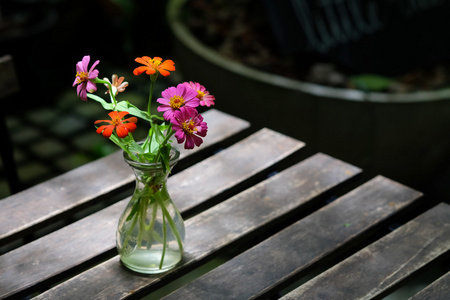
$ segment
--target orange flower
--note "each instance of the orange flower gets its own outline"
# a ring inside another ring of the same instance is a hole
[[[133,117],[123,120],[122,120],[124,116],[128,114],[128,112],[124,111],[121,112],[113,111],[108,114],[112,120],[99,120],[95,121],[95,124],[102,122],[106,122],[112,125],[103,125],[98,128],[96,132],[99,133],[103,133],[103,136],[109,138],[113,132],[114,129],[120,138],[123,138],[127,136],[129,132],[134,132],[136,128],[137,117]]]
[[[144,71],[148,75],[156,74],[154,73],[158,72],[164,76],[170,75],[170,71],[175,71],[174,61],[168,60],[162,61],[162,58],[158,57],[151,58],[147,56],[142,56],[144,57],[139,57],[135,59],[135,61],[144,65],[137,68],[133,70],[133,75],[141,75]]]

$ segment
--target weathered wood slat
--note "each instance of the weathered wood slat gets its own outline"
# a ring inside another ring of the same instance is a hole
[[[326,191],[359,173],[359,169],[350,165],[322,154],[317,154],[231,198],[186,221],[186,243],[184,259],[180,265],[173,270],[157,276],[146,277],[138,276],[128,271],[120,264],[117,256],[71,279],[40,295],[35,299],[72,299],[78,296],[81,290],[86,299],[117,299],[124,298],[138,291],[148,288],[175,273],[179,274],[187,272],[197,263],[206,259],[224,247],[244,238],[248,238],[257,233],[263,232],[272,226],[284,215],[301,208]]]
[[[0,258],[0,283],[4,283],[0,288],[0,297],[24,290],[100,255],[115,247],[115,232],[118,219],[129,199],[125,199],[97,213],[91,215],[72,224],[6,254]],[[304,143],[267,129],[263,129],[234,145],[222,151],[208,159],[208,164],[199,163],[169,178],[168,184],[170,193],[174,201],[182,212],[209,199],[231,188],[236,184],[263,170],[303,147]],[[227,163],[232,161],[241,168],[228,168]],[[65,260],[57,260],[58,253],[64,253]],[[2,286],[8,286],[11,290],[4,290]]]
[[[134,180],[134,176],[130,169],[123,160],[121,150],[110,155],[75,169],[55,178],[4,199],[0,201],[0,243],[5,243],[21,233],[48,220],[53,217],[69,211],[103,195],[110,193]],[[202,147],[189,151],[180,148],[181,155],[179,159],[183,159],[191,154],[206,148],[242,131],[248,127],[250,123],[213,109],[204,113],[205,118],[208,122],[209,131]]]
[[[264,295],[286,280],[337,250],[346,243],[352,241],[380,222],[411,203],[421,195],[419,193],[382,177],[377,177],[372,180],[305,218],[301,220],[247,251],[236,257],[168,296],[164,299],[249,299]],[[340,295],[339,299],[354,299]]]
[[[450,271],[444,275],[431,284],[421,291],[408,300],[448,300],[450,297]]]
[[[298,299],[371,299],[378,296],[387,291],[430,262],[450,250],[450,206],[446,204],[440,204],[426,212],[378,241],[368,246],[352,256],[306,283],[282,298],[283,300]]]
[[[172,182],[178,182],[169,186],[171,193],[182,194],[188,187],[190,194],[184,194],[183,199],[179,204],[179,209],[188,210],[196,206],[205,201],[205,198],[211,198],[219,193],[217,191],[223,191],[242,182],[245,178],[249,178],[270,167],[289,155],[303,147],[304,143],[268,129],[262,129],[256,134],[251,135],[238,144],[230,147],[214,156],[208,158],[202,161],[191,168],[186,169],[183,173],[183,178],[177,179],[178,175],[174,175]],[[210,179],[206,182],[201,178]]]

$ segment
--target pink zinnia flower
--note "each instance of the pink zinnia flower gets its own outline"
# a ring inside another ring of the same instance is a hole
[[[196,98],[197,94],[194,90],[187,88],[181,83],[174,87],[170,87],[163,91],[161,94],[163,98],[158,98],[157,102],[161,104],[157,109],[158,112],[164,112],[163,116],[165,120],[171,121],[172,118],[175,112],[179,110],[182,106],[191,109],[196,108],[199,104],[199,99]]]
[[[76,64],[76,78],[73,84],[73,86],[78,84],[77,89],[77,94],[83,101],[87,101],[87,91],[91,93],[95,92],[98,89],[93,81],[98,77],[99,71],[93,68],[99,63],[98,59],[92,66],[88,72],[88,65],[90,60],[90,56],[84,56],[83,59]]]
[[[203,117],[194,109],[188,109],[184,107],[181,107],[180,110],[174,112],[174,116],[172,120],[172,129],[176,131],[175,136],[179,145],[185,141],[184,149],[193,149],[194,145],[199,146],[201,145],[203,141],[200,137],[205,137],[208,129],[207,127],[207,123],[203,121]]]
[[[200,101],[200,105],[209,107],[214,104],[215,97],[209,93],[204,86],[198,83],[190,81],[191,82],[184,82],[183,84],[187,87],[197,92],[197,97]]]

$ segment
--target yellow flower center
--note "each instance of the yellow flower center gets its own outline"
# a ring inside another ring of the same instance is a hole
[[[194,121],[192,119],[191,121],[187,122],[189,123],[183,122],[182,126],[183,130],[186,134],[192,135],[194,131],[195,127],[194,125]]]
[[[118,117],[116,117],[112,119],[112,125],[116,126],[120,125],[121,119]]]
[[[152,66],[156,69],[161,63],[161,61],[153,59],[151,61]]]
[[[169,102],[171,107],[171,108],[175,109],[179,109],[183,104],[184,102],[184,98],[181,96],[176,95],[171,98]]]
[[[80,83],[87,82],[88,80],[88,73],[84,72],[78,72],[76,73],[76,77],[78,77],[78,78],[77,82]]]
[[[197,97],[198,99],[202,99],[205,94],[205,93],[199,90],[197,92]]]

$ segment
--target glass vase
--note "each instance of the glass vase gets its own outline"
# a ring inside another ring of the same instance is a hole
[[[116,237],[117,248],[122,262],[125,266],[134,271],[146,274],[154,274],[164,272],[174,267],[182,259],[185,233],[184,222],[178,210],[174,204],[167,190],[167,178],[169,172],[165,172],[160,163],[142,163],[131,160],[125,152],[124,159],[134,171],[136,179],[136,185],[133,195],[124,211],[120,217]],[[170,169],[176,164],[179,157],[179,152],[177,148],[172,146],[170,158]]]

